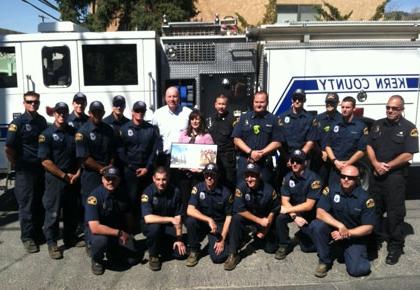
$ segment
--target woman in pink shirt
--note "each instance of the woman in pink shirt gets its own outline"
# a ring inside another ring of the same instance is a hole
[[[182,131],[178,140],[179,143],[202,144],[214,144],[213,140],[211,136],[206,129],[204,117],[200,111],[195,108],[190,114],[187,129]],[[203,180],[201,169],[193,168],[188,169],[184,169],[178,170],[178,184],[180,189],[182,193],[182,198],[184,213],[182,214],[186,215],[186,210],[191,192],[192,187]]]

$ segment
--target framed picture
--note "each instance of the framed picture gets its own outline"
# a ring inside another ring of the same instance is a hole
[[[217,153],[217,145],[199,144],[172,143],[171,148],[171,159],[170,168],[185,168],[204,169],[205,165],[211,162],[216,163]]]

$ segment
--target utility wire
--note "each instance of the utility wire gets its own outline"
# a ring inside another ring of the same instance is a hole
[[[38,7],[32,3],[31,3],[26,0],[20,0],[23,2],[31,6],[37,10],[45,14],[53,19],[57,21],[60,21],[60,19],[59,19],[42,9]]]

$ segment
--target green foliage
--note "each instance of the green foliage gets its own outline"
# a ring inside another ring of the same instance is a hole
[[[238,32],[242,33],[244,32],[246,28],[251,26],[243,16],[237,12],[235,12],[235,14],[237,17],[239,24],[238,28]]]
[[[385,6],[391,1],[389,0],[385,0],[384,2],[377,7],[375,13],[375,14],[369,19],[374,21],[383,19],[385,12]]]
[[[275,0],[269,0],[269,2],[265,5],[266,11],[264,15],[262,20],[258,23],[258,25],[263,24],[272,24],[276,23],[277,19],[277,11],[276,9],[277,5],[277,1]]]
[[[76,23],[83,24],[93,31],[105,31],[108,25],[118,18],[119,22],[118,30],[151,30],[160,31],[162,18],[165,13],[169,21],[187,21],[197,14],[195,6],[195,0],[89,0],[56,0],[59,6],[62,16],[62,20],[68,20]],[[87,12],[88,3],[94,7],[94,14],[88,14]]]
[[[334,6],[329,3],[323,1],[323,5],[318,6],[315,7],[320,17],[316,17],[318,21],[344,21],[349,19],[353,12],[353,11],[345,15],[342,15],[340,11]],[[322,6],[326,6],[327,9],[328,7],[328,11],[324,9],[324,7]]]

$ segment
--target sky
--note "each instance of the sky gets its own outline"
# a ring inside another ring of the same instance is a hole
[[[37,32],[37,25],[42,21],[39,15],[43,15],[41,12],[21,0],[0,0],[0,28],[8,29],[20,32],[29,33]],[[386,11],[393,10],[400,10],[410,12],[415,7],[420,7],[420,0],[393,0],[386,6]],[[27,0],[27,1],[36,5],[54,16],[54,17],[59,18],[59,13],[42,4],[39,0]],[[44,21],[50,22],[55,20],[45,15],[47,17]],[[49,1],[55,3],[54,0]]]

